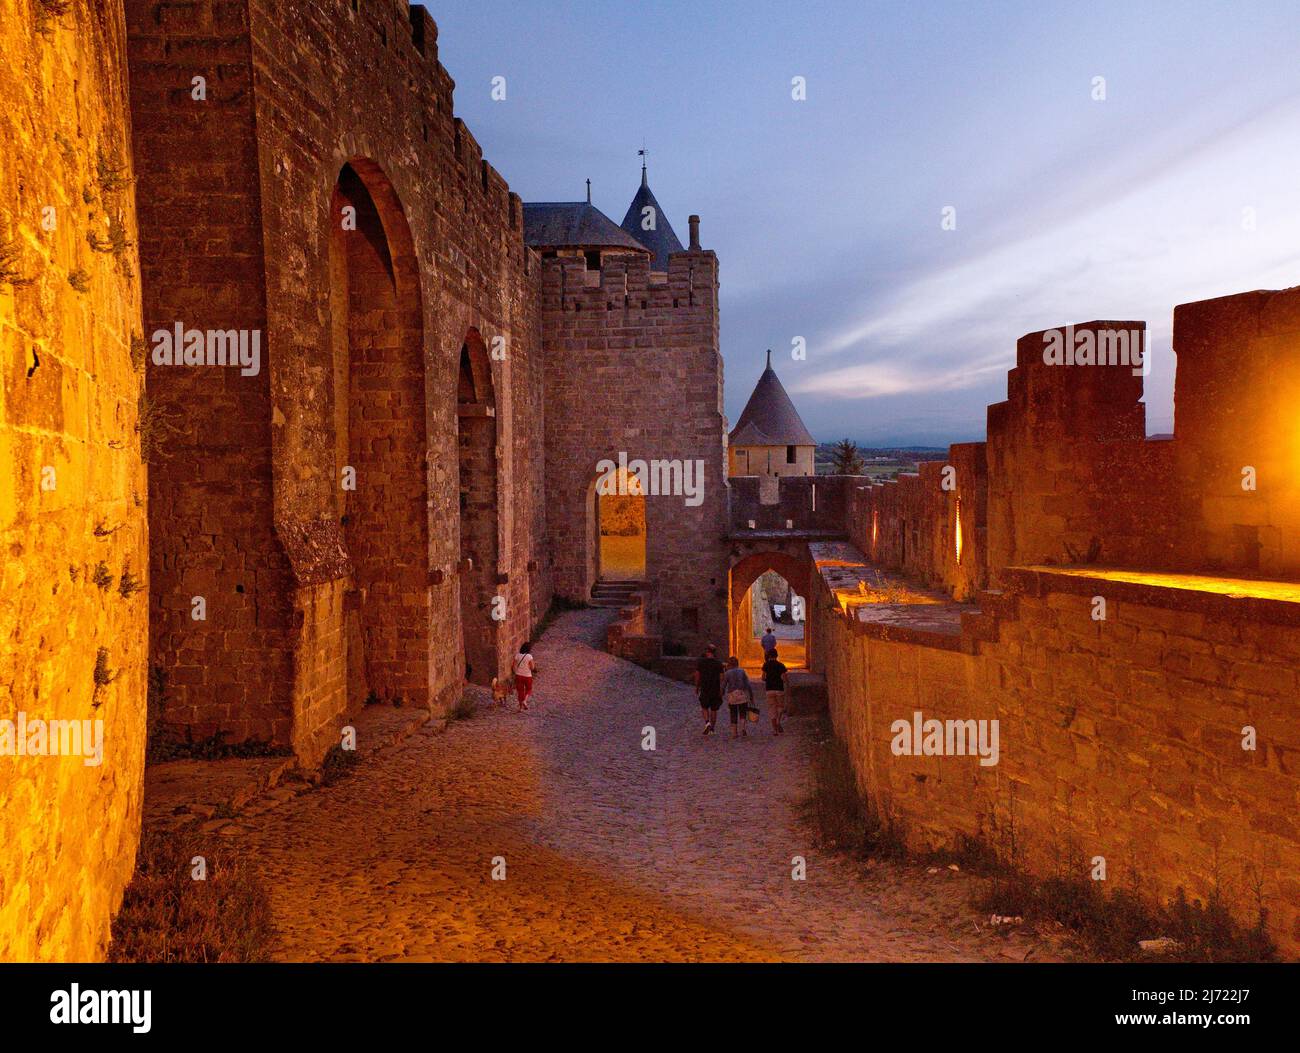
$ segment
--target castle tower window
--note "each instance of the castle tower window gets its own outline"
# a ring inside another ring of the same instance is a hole
[[[599,251],[596,251],[589,251],[585,253],[586,266],[588,270],[601,270],[601,255]]]
[[[787,445],[786,450],[786,464],[792,464],[796,463],[796,447],[793,445]]]

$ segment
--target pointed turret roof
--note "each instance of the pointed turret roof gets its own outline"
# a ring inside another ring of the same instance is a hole
[[[621,224],[622,229],[652,252],[651,268],[657,271],[668,271],[668,254],[683,251],[683,247],[667,218],[648,185],[646,167],[643,162],[641,185],[634,197]],[[649,215],[654,217],[654,230],[643,229],[643,217]],[[652,214],[644,211],[647,207],[653,208]]]
[[[817,444],[803,422],[771,365],[771,350],[767,354],[767,364],[736,425],[728,438],[731,446],[787,445],[804,446]]]

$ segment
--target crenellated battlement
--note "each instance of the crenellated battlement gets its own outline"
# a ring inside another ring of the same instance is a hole
[[[1292,833],[1293,787],[1286,760],[1300,737],[1294,714],[1295,656],[1300,653],[1300,553],[1294,525],[1300,513],[1295,406],[1300,403],[1300,288],[1181,305],[1174,312],[1177,424],[1172,440],[1145,435],[1142,367],[1120,357],[1146,334],[1141,322],[1094,321],[1021,336],[1004,401],[989,407],[987,441],[950,446],[947,456],[882,485],[863,481],[851,490],[844,526],[853,545],[837,546],[814,578],[809,637],[815,667],[826,674],[833,719],[864,789],[907,828],[910,845],[931,850],[1014,822],[1026,871],[1059,874],[1061,839],[1111,860],[1159,897],[1217,895],[1239,920],[1253,924],[1263,892],[1269,933],[1289,957],[1300,953],[1300,920],[1292,877],[1300,860]],[[1012,744],[998,772],[903,763],[863,730],[910,718],[920,702],[928,715],[996,720]],[[888,579],[889,570],[964,602],[914,596]],[[1242,734],[1267,727],[1268,746],[1243,746]]]
[[[1082,322],[1026,334],[1016,342],[1016,366],[1008,372],[1006,401],[989,406],[986,442],[954,445],[945,459],[921,464],[918,474],[856,488],[849,503],[847,535],[874,561],[966,598],[1002,581],[1005,569],[1018,565],[1091,563],[1166,571],[1193,570],[1286,576],[1300,575],[1300,548],[1284,525],[1300,514],[1300,484],[1293,482],[1293,408],[1300,399],[1300,377],[1290,378],[1294,342],[1300,332],[1300,288],[1278,292],[1255,292],[1177,307],[1175,313],[1177,422],[1174,438],[1148,439],[1142,399],[1146,324],[1132,320]]]
[[[667,274],[650,271],[650,257],[633,253],[605,256],[599,271],[590,269],[581,255],[559,256],[543,261],[541,285],[543,309],[578,312],[623,311],[635,316],[645,312],[677,314],[683,318],[716,313],[718,282],[717,257],[711,250],[672,254]]]

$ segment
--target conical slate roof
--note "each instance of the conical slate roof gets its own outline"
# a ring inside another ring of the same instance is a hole
[[[536,249],[560,248],[611,249],[644,252],[648,248],[628,234],[597,208],[588,202],[542,202],[524,204],[524,239],[527,245]]]
[[[769,350],[768,362],[735,427],[729,435],[730,446],[783,445],[807,446],[817,444],[799,416],[792,402],[771,366]]]
[[[651,266],[655,271],[668,271],[668,254],[683,251],[683,247],[662,209],[648,186],[646,170],[643,164],[641,185],[631,203],[621,225],[622,229],[651,251],[653,255]],[[643,229],[642,225],[646,207],[652,208],[655,225],[653,230]]]

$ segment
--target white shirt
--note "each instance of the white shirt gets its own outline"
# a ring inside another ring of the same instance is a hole
[[[532,655],[520,653],[515,656],[513,665],[513,669],[516,676],[532,677],[534,670],[534,659]]]

